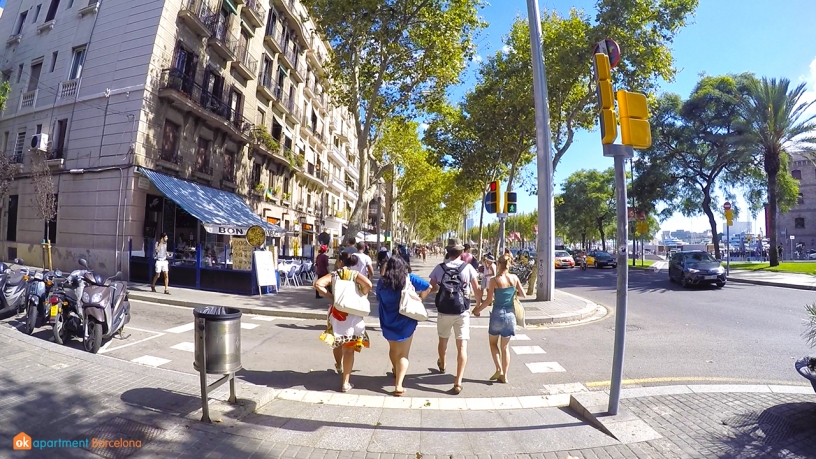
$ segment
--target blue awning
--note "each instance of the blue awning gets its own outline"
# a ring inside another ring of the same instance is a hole
[[[200,221],[208,233],[231,235],[244,235],[249,227],[258,225],[264,228],[269,236],[278,236],[286,233],[280,226],[262,220],[260,216],[256,215],[240,197],[235,194],[192,182],[187,181],[144,168],[139,168],[139,172],[149,179],[165,196],[173,201],[191,215]]]

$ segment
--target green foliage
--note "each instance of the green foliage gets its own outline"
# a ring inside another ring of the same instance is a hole
[[[805,306],[806,311],[808,315],[808,324],[806,330],[803,335],[808,343],[811,347],[816,347],[816,303],[812,303]]]
[[[11,88],[10,84],[7,80],[0,85],[0,111],[5,110],[8,98]]]
[[[280,146],[278,142],[272,137],[270,133],[266,131],[263,127],[255,127],[250,131],[250,135],[253,145],[263,146],[271,152],[276,153],[280,152]]]
[[[806,84],[802,83],[792,89],[788,79],[768,79],[763,77],[761,80],[751,79],[747,86],[748,91],[740,106],[742,136],[740,142],[758,153],[756,159],[761,165],[767,181],[767,189],[769,224],[766,229],[772,249],[778,245],[776,228],[777,212],[780,207],[780,191],[790,193],[791,185],[787,180],[787,163],[790,153],[794,152],[812,157],[816,150],[816,115],[807,114],[816,101],[807,101],[805,97]],[[770,250],[770,265],[776,267],[779,263],[777,250]]]
[[[556,198],[555,215],[556,232],[572,243],[580,241],[583,246],[596,236],[600,239],[606,251],[606,238],[611,233],[609,224],[614,225],[615,214],[615,190],[614,169],[610,168],[604,171],[592,170],[580,170],[575,172],[566,179],[562,186],[563,192]]]
[[[264,184],[260,182],[259,182],[254,185],[254,190],[257,192],[264,192],[266,188]]]

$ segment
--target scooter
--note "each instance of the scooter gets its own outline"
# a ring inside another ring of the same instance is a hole
[[[34,273],[30,278],[28,285],[26,313],[26,333],[30,335],[33,334],[34,330],[49,321],[50,311],[50,307],[46,307],[48,296],[54,284],[54,278],[63,276],[60,270],[55,271],[43,270]]]
[[[83,345],[86,351],[96,354],[100,349],[103,339],[108,339],[121,332],[130,319],[130,306],[127,293],[127,282],[120,281],[121,271],[102,282],[89,268],[86,260],[80,259],[78,263],[87,269],[81,280],[86,284],[79,303],[84,324]]]
[[[13,311],[17,314],[23,311],[26,303],[26,294],[28,282],[28,268],[23,267],[17,270],[13,270],[4,263],[0,263],[0,287],[2,290],[2,295],[0,295],[0,315]],[[23,259],[15,258],[14,263],[20,265],[24,263]]]
[[[81,279],[86,270],[75,270],[65,279],[55,285],[49,297],[48,304],[50,311],[49,319],[53,328],[54,339],[57,344],[63,344],[73,337],[81,337],[85,334],[82,315],[78,306],[78,301],[85,283]]]

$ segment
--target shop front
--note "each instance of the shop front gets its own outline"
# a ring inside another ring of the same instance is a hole
[[[168,235],[169,273],[170,285],[175,286],[222,292],[250,294],[257,291],[252,253],[255,249],[246,242],[246,231],[253,226],[260,226],[265,230],[267,238],[266,245],[271,251],[284,232],[280,226],[262,219],[249,208],[242,198],[232,193],[177,178],[147,169],[141,168],[139,173],[150,182],[146,188],[145,217],[143,239],[131,241],[130,279],[137,282],[150,282],[154,274],[154,258],[155,242],[163,232]]]

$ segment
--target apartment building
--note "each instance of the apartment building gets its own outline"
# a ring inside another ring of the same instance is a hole
[[[339,239],[358,195],[358,165],[353,117],[327,97],[327,44],[315,33],[315,24],[298,0],[147,0],[136,3],[120,0],[21,0],[8,3],[0,22],[0,37],[7,37],[0,61],[1,78],[11,84],[11,94],[0,121],[3,149],[19,166],[0,225],[0,250],[4,257],[40,258],[46,226],[33,209],[32,161],[45,160],[51,169],[59,215],[49,226],[56,267],[71,268],[80,255],[104,271],[128,271],[128,247],[148,258],[149,240],[166,231],[174,245],[199,246],[225,267],[230,254],[230,235],[240,234],[250,225],[261,221],[281,255],[305,255],[323,230]]]
[[[789,212],[779,215],[777,219],[777,242],[784,247],[786,255],[790,253],[790,247],[799,247],[804,251],[816,249],[816,167],[811,160],[801,155],[793,154],[790,161],[790,174],[799,181],[799,191],[798,202]],[[792,244],[790,239],[792,235],[794,239]]]

